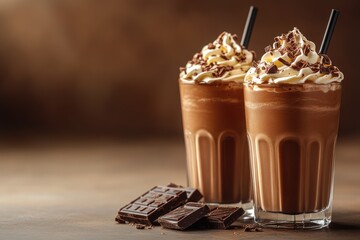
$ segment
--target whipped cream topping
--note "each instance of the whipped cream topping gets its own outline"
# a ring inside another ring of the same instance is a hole
[[[253,67],[248,71],[245,77],[245,82],[259,84],[301,84],[306,82],[320,84],[326,84],[334,82],[341,82],[344,77],[343,73],[335,66],[332,63],[330,59],[326,54],[317,54],[315,44],[307,39],[297,28],[295,28],[286,34],[282,34],[281,36],[275,37],[273,45],[265,48],[265,53],[259,62],[255,63]]]
[[[210,83],[216,81],[230,81],[243,82],[245,74],[252,65],[255,56],[254,52],[246,50],[244,47],[237,43],[238,37],[224,31],[214,42],[204,46],[201,52],[194,55],[193,59],[186,64],[185,68],[180,68],[180,81],[187,83]]]

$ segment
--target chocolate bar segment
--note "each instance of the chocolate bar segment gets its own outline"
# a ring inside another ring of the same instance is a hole
[[[157,219],[161,216],[169,212],[179,206],[185,203],[187,196],[186,191],[167,187],[157,186],[147,192],[119,210],[118,215],[115,219],[117,222],[124,221],[135,223],[139,223],[143,224],[150,225],[154,224]]]
[[[183,230],[189,227],[202,218],[207,214],[211,211],[210,210],[208,206],[204,204],[192,202],[190,202],[164,215],[158,219],[158,221],[162,227],[173,229]]]
[[[168,187],[175,188],[181,190],[185,190],[187,194],[187,198],[188,198],[186,202],[197,202],[203,198],[203,196],[198,189],[189,187],[183,187],[183,186],[172,183],[171,183],[166,186]]]
[[[217,207],[204,217],[202,221],[208,228],[217,229],[225,229],[229,228],[232,223],[234,222],[241,216],[245,213],[243,209],[242,208],[234,207]]]
[[[194,188],[187,187],[183,189],[186,191],[187,195],[187,202],[197,202],[203,198],[203,196],[198,189]]]

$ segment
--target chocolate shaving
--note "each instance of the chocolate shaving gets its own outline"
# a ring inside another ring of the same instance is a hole
[[[292,64],[291,67],[295,70],[299,71],[303,68],[309,67],[309,66],[308,62],[307,62],[303,60],[299,60],[301,61]]]
[[[229,60],[230,59],[223,54],[222,54],[219,56],[225,60]]]
[[[312,71],[314,72],[318,72],[320,69],[320,64],[318,63],[314,63],[316,64],[312,64],[309,66]]]
[[[233,34],[232,37],[235,41],[238,41],[239,39],[237,35],[235,34]]]
[[[287,55],[290,59],[294,59],[294,55],[290,52],[288,52]]]
[[[196,53],[194,56],[195,59],[199,59],[202,58],[202,54],[200,53]]]
[[[282,63],[287,66],[290,66],[290,63],[285,60],[284,59],[280,57],[278,60]]]
[[[339,77],[339,73],[337,72],[331,72],[331,75],[334,77]]]
[[[268,66],[267,67],[265,71],[267,74],[273,74],[277,72],[278,70],[277,66],[272,63]]]
[[[215,45],[212,43],[210,43],[207,45],[208,49],[215,49]]]
[[[264,48],[265,52],[268,52],[273,50],[271,45],[269,45]]]
[[[309,45],[305,45],[303,48],[303,51],[306,57],[309,53],[310,51],[311,50]]]
[[[293,43],[291,43],[290,46],[287,47],[287,50],[291,52],[294,52],[296,49],[298,52],[297,46]]]
[[[211,74],[215,77],[222,77],[225,73],[230,71],[234,69],[232,66],[219,66],[213,70],[216,70]]]
[[[180,67],[179,70],[181,72],[185,71],[187,69],[184,67]]]
[[[332,63],[329,57],[325,54],[320,54],[320,55],[322,58],[322,63],[326,65],[331,65]]]
[[[293,38],[293,34],[291,31],[287,36],[287,41],[291,41]]]
[[[227,32],[222,32],[219,36],[217,40],[218,42],[222,42],[223,38],[226,33]]]
[[[256,55],[255,51],[250,51],[253,57],[253,61],[254,60],[256,59]]]
[[[222,76],[224,74],[226,70],[224,68],[220,68],[220,70],[218,72],[219,76]]]

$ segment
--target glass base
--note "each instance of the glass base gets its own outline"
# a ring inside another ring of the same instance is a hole
[[[294,215],[275,212],[267,212],[260,209],[255,210],[255,222],[262,226],[266,228],[287,229],[302,229],[315,230],[324,228],[328,227],[331,221],[331,211],[332,213],[331,207],[326,209],[319,212],[311,213],[306,213],[298,214]]]
[[[245,213],[238,219],[241,221],[247,222],[249,221],[253,221],[254,219],[254,214],[253,201],[251,201],[251,202],[243,204],[240,204],[240,206],[244,209]]]

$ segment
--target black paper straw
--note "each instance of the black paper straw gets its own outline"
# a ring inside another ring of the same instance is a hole
[[[328,23],[323,39],[319,52],[321,54],[326,54],[328,50],[329,45],[332,35],[334,31],[337,19],[340,13],[338,10],[332,9],[330,17]]]
[[[249,11],[247,19],[244,30],[241,41],[241,45],[242,45],[246,48],[247,48],[250,40],[251,35],[255,21],[258,9],[256,7],[252,6],[251,6]]]

